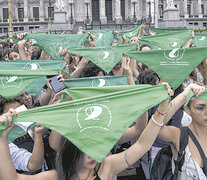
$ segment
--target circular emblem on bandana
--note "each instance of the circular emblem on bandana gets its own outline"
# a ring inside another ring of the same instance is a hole
[[[164,55],[167,59],[172,60],[177,60],[175,61],[182,59],[183,56],[185,52],[185,49],[181,48],[177,48],[170,50],[166,50],[164,51]]]
[[[203,36],[198,40],[202,41],[206,39],[206,38],[207,37]]]
[[[106,37],[104,33],[105,32],[99,32],[101,33],[96,33],[95,36],[95,41],[106,41]]]
[[[25,65],[23,68],[23,69],[28,70],[33,70],[40,69],[41,68],[39,64],[37,63],[33,63],[31,62],[30,64],[30,62],[26,64]]]
[[[179,39],[174,39],[168,38],[169,44],[168,43],[169,48],[176,48],[176,47],[180,48],[181,44],[180,46],[180,42]]]
[[[5,76],[1,77],[1,83],[3,88],[7,88],[11,87],[20,88],[22,84],[22,77],[16,76]]]
[[[108,80],[104,79],[94,79],[92,82],[92,87],[97,87],[110,86],[110,82],[109,84]]]
[[[98,129],[96,128],[102,129],[106,131],[110,130],[108,129],[112,121],[112,115],[110,110],[106,105],[98,104],[90,104],[83,107],[79,108],[78,113],[77,111],[76,117],[78,125],[80,128],[80,132],[82,132],[88,129]]]
[[[109,50],[102,50],[98,52],[98,57],[99,61],[104,62],[108,61],[111,62],[114,60],[114,56],[113,52],[112,52]]]

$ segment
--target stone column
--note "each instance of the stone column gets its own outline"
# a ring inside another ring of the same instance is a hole
[[[115,6],[115,22],[117,23],[121,23],[122,22],[121,11],[121,4],[120,0],[115,0],[115,4],[114,2]]]
[[[100,20],[102,24],[107,24],[107,21],[105,7],[105,0],[99,0],[99,8],[100,16]]]
[[[44,0],[40,0],[39,5],[39,9],[40,21],[44,21],[45,15],[45,7]]]
[[[158,28],[158,0],[154,0],[155,5],[154,3],[155,6],[153,7],[155,7],[154,12],[155,17],[153,18],[155,18],[154,23],[155,28]]]
[[[12,1],[12,19],[15,20],[18,18],[18,6],[17,8],[14,1]]]
[[[199,18],[202,18],[203,16],[201,8],[201,0],[198,0],[198,14]]]
[[[184,9],[183,7],[184,11],[184,18],[188,18],[189,16],[187,12],[187,0],[184,0]]]
[[[0,10],[0,22],[4,21],[3,20],[3,9],[1,5]]]
[[[24,22],[28,22],[29,13],[28,10],[29,10],[28,5],[28,0],[24,0]]]

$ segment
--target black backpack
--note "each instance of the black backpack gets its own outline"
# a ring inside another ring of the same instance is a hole
[[[183,153],[188,143],[188,128],[186,127],[181,127],[180,129],[181,133],[180,140],[180,144],[177,161],[175,163],[175,170],[173,175],[172,170],[172,158],[173,156],[170,145],[167,146],[161,149],[157,154],[154,160],[151,171],[151,175],[150,179],[153,180],[177,180],[178,170],[181,169],[182,166],[184,161],[185,154]]]

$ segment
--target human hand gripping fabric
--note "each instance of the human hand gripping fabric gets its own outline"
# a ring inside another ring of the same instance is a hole
[[[8,112],[1,115],[0,117],[0,121],[1,125],[0,126],[0,130],[3,130],[2,135],[0,138],[3,139],[7,139],[8,137],[9,132],[10,132],[14,125],[13,126],[12,119],[12,118],[13,113],[16,117],[18,115],[16,111],[14,109],[10,108]]]

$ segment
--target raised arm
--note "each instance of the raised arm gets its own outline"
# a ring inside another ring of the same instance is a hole
[[[36,124],[36,126],[34,128],[34,145],[31,158],[30,159],[27,166],[30,171],[33,171],[41,169],[44,161],[44,146],[42,136],[46,128],[40,125]]]
[[[175,98],[174,98],[169,106],[169,110],[166,116],[165,117],[164,124],[166,124],[172,117],[175,113],[179,109],[183,106],[186,101],[187,94],[188,94],[190,90],[194,90],[192,91],[194,92],[196,96],[198,96],[204,93],[205,89],[205,87],[203,86],[198,85],[193,83],[191,83],[186,89]]]
[[[192,30],[192,37],[181,47],[184,48],[189,48],[191,46],[193,38],[194,38],[194,30]]]
[[[21,34],[16,38],[19,38],[20,42],[19,40],[18,45],[19,53],[21,60],[31,60],[31,59],[28,55],[25,50],[25,47],[24,46],[27,40],[23,39],[24,37],[24,35],[25,37],[27,33],[23,33]]]
[[[189,91],[192,89],[196,96],[202,95],[201,94],[205,91],[205,87],[204,86],[200,86],[192,83],[180,94],[175,98],[173,99],[171,104],[169,105],[169,109],[167,114],[165,117],[164,124],[165,124],[170,120],[177,110],[183,106],[186,101],[186,98]],[[166,126],[164,125],[161,129],[158,137],[164,141],[169,142],[173,144],[177,147],[179,140],[180,136],[180,132],[179,128],[172,126]]]
[[[129,59],[128,61],[126,56],[122,56],[122,67],[127,77],[128,83],[128,85],[135,85],[134,79],[133,78],[133,74],[129,64],[130,64],[130,60]]]
[[[12,128],[13,128],[12,119],[12,114],[16,114],[16,111],[12,109],[9,110],[9,111],[1,116],[0,117],[0,126],[6,122],[7,121],[9,121],[9,127],[5,130],[2,133],[0,137],[0,179],[3,180],[46,180],[58,180],[56,171],[47,171],[33,176],[20,174],[17,173],[12,161],[9,150],[8,143],[8,135]]]
[[[152,117],[137,142],[135,143],[129,148],[125,151],[124,152],[109,156],[105,158],[104,162],[104,166],[106,166],[106,172],[107,170],[110,172],[110,176],[112,176],[122,171],[128,167],[128,166],[132,165],[138,160],[150,149],[158,134],[161,127],[163,126],[164,116],[163,116],[156,112]],[[163,113],[163,114],[168,111],[169,100],[166,100],[160,104],[159,107],[159,111]],[[169,94],[172,95],[170,88],[168,84],[166,84]],[[105,171],[105,167],[104,170],[102,171]]]

